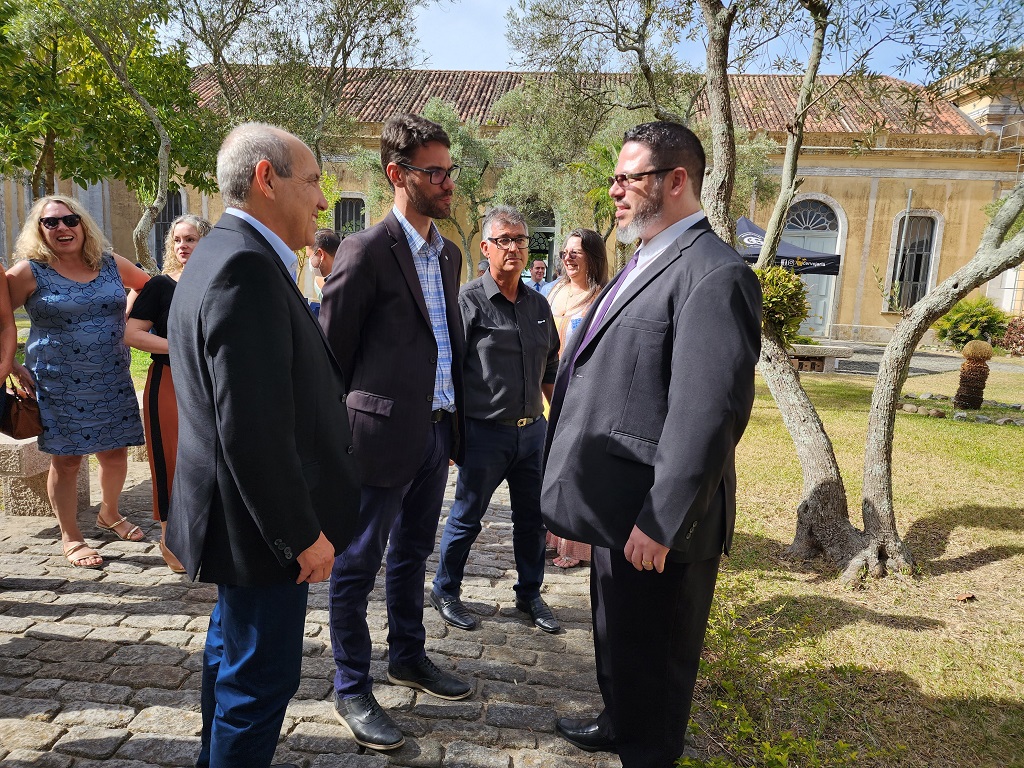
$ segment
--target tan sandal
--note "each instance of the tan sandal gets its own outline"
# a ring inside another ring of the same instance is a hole
[[[89,568],[99,568],[103,566],[102,556],[94,549],[90,547],[84,542],[69,542],[70,546],[63,547],[63,553],[65,557],[74,567]],[[99,558],[101,562],[88,565],[83,564],[84,561],[92,558]],[[82,549],[86,549],[89,551],[78,555]]]
[[[565,569],[573,568],[579,566],[582,562],[578,559],[570,558],[563,556],[559,556],[552,561],[553,565],[560,568]]]
[[[174,573],[179,574],[187,573],[184,567],[176,557],[166,546],[163,541],[159,541],[159,549],[167,567]]]
[[[121,515],[112,525],[105,525],[102,521],[102,507],[97,519],[96,524],[99,529],[111,532],[119,538],[125,541],[136,542],[140,541],[144,539],[144,534],[138,538],[132,538],[136,532],[142,533],[141,527],[133,525],[126,536],[123,536],[115,529],[122,524],[131,523]]]

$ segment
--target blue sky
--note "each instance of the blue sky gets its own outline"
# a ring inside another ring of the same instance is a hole
[[[483,70],[529,69],[529,67],[514,67],[512,62],[515,52],[508,44],[505,34],[506,28],[505,13],[513,3],[506,0],[446,0],[442,3],[418,11],[415,21],[421,50],[430,58],[425,67],[433,69]],[[700,43],[688,43],[686,58],[694,65],[703,68],[704,50]],[[837,73],[836,67],[824,65],[821,73]],[[883,61],[885,56],[876,58],[875,66],[884,71]],[[912,74],[903,79],[916,80]]]

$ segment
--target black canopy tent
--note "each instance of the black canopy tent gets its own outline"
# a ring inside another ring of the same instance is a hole
[[[814,274],[837,275],[839,271],[840,256],[832,254],[827,254],[809,250],[781,241],[778,248],[777,264],[798,274]],[[737,239],[739,243],[737,250],[746,261],[752,263],[756,262],[764,243],[764,230],[745,217],[740,217],[737,222]]]

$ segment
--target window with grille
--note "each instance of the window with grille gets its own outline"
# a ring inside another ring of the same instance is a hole
[[[168,191],[165,205],[153,226],[155,240],[154,257],[158,266],[162,269],[163,263],[166,237],[175,218],[183,214],[183,203],[180,191]]]
[[[365,203],[362,198],[354,197],[342,197],[334,205],[334,227],[336,231],[343,235],[359,231],[365,228],[366,224],[365,217]]]
[[[889,302],[891,311],[909,308],[926,295],[928,290],[935,231],[935,219],[928,216],[911,216],[900,222],[897,232],[897,243],[894,261]]]

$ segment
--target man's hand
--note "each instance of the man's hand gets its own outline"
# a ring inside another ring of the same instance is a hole
[[[634,526],[624,549],[624,554],[627,560],[638,570],[655,570],[659,573],[663,572],[666,558],[669,548],[652,539],[636,526]]]
[[[322,532],[317,540],[297,557],[300,568],[300,573],[296,581],[297,584],[304,582],[313,583],[322,582],[330,576],[334,561],[335,553],[334,547]]]

